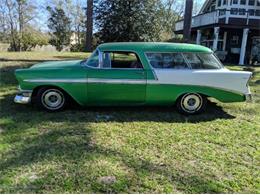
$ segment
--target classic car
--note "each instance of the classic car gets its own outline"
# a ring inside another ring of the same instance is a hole
[[[87,60],[46,62],[37,64],[27,69],[19,69],[14,72],[19,83],[19,91],[14,100],[17,103],[27,104],[31,102],[48,111],[57,111],[62,109],[72,100],[83,106],[110,106],[133,105],[176,105],[178,111],[185,114],[194,114],[202,112],[205,109],[208,97],[214,98],[222,102],[242,102],[252,98],[248,84],[251,74],[250,72],[242,71],[233,71],[226,69],[210,49],[202,46],[189,44],[163,43],[106,43],[98,46],[91,56]]]

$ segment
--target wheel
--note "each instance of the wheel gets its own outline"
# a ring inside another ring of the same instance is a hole
[[[188,93],[183,95],[177,100],[176,104],[178,111],[183,114],[187,114],[188,115],[201,113],[205,109],[207,101],[207,99],[199,94],[195,93]]]
[[[46,109],[44,110],[55,112],[53,111],[58,111],[62,110],[65,106],[67,101],[66,94],[62,91],[58,89],[54,88],[43,88],[38,91],[36,99],[36,102],[39,108]]]

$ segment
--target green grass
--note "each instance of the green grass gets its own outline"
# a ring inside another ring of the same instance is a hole
[[[14,69],[21,67],[27,67],[39,61],[83,58],[89,55],[85,53],[43,53],[30,52],[26,53],[0,53],[1,84],[0,91],[0,193],[134,193],[256,193],[260,193],[260,158],[259,147],[260,113],[260,68],[254,68],[254,77],[251,81],[251,89],[254,95],[254,103],[235,103],[225,104],[212,100],[206,112],[201,115],[185,117],[177,113],[174,108],[165,107],[111,108],[80,108],[76,106],[59,113],[49,113],[40,111],[29,105],[18,105],[13,103],[13,98],[16,92],[17,83],[14,76]],[[242,67],[228,66],[232,69],[241,70]],[[103,181],[108,179],[112,181]]]

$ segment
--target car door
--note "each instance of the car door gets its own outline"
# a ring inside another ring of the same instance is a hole
[[[87,78],[88,84],[87,88],[88,102],[91,105],[131,105],[144,104],[146,97],[146,72],[143,67],[137,54],[132,52],[117,52],[109,51],[107,52],[99,52],[99,67],[95,68],[89,68],[87,72]]]

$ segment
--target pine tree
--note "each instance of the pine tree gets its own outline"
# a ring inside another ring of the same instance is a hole
[[[69,45],[70,44],[71,30],[71,22],[69,18],[70,17],[67,17],[63,9],[61,8],[55,7],[53,10],[51,7],[47,7],[47,9],[50,13],[50,17],[48,20],[48,27],[51,31],[51,35],[52,35],[50,42],[51,44],[55,46],[58,51],[61,51],[64,47]]]
[[[160,5],[160,1],[158,0],[101,0],[95,10],[96,16],[96,25],[99,31],[99,39],[103,42],[109,42],[132,41],[156,41],[160,40],[160,35],[162,30],[160,13],[161,15]]]

